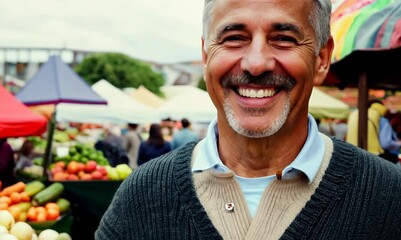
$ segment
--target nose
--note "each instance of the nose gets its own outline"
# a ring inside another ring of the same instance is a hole
[[[241,68],[244,72],[248,72],[254,76],[258,76],[266,72],[270,72],[274,70],[275,66],[275,60],[270,48],[269,47],[265,38],[261,37],[259,38],[254,38],[246,50],[244,55],[241,61]]]

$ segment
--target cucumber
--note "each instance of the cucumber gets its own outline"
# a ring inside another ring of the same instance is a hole
[[[56,203],[59,207],[60,213],[63,213],[67,211],[68,210],[69,210],[71,204],[69,203],[71,202],[64,198],[59,198]]]
[[[41,182],[37,180],[35,180],[26,184],[24,192],[25,191],[28,195],[28,196],[32,197],[33,196],[44,189],[45,189],[45,185]]]
[[[58,182],[54,182],[56,183],[53,183],[41,191],[33,196],[32,202],[33,206],[40,206],[52,201],[54,201],[59,198],[62,194],[64,190],[64,186],[60,183]]]

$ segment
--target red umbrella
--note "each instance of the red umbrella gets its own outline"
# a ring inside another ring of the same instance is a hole
[[[2,86],[0,84],[0,138],[17,137],[40,135],[46,131],[47,124],[47,120],[42,116],[32,111],[15,97],[10,93]]]

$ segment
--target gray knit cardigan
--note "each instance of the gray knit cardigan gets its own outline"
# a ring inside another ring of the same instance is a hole
[[[342,141],[332,139],[334,148],[330,163],[317,189],[305,206],[285,231],[281,239],[401,239],[401,168],[381,159],[376,156]],[[138,169],[125,180],[117,191],[111,204],[103,217],[95,234],[96,240],[164,239],[202,239],[209,240],[222,238],[208,217],[196,194],[192,180],[191,167],[191,156],[195,143],[191,143],[149,162]]]

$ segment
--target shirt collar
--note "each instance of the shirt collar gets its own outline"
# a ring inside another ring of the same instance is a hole
[[[323,159],[325,144],[318,131],[318,128],[316,122],[312,116],[308,113],[308,135],[305,143],[301,150],[293,162],[284,169],[282,174],[283,178],[292,174],[294,170],[302,172],[308,177],[309,182],[312,182],[315,177],[318,170]],[[218,133],[217,124],[217,117],[211,121],[211,122],[208,128],[206,137],[199,142],[199,151],[196,153],[192,170],[194,172],[207,170],[212,168],[217,172],[226,172],[230,171],[222,162],[219,156],[217,146]]]

